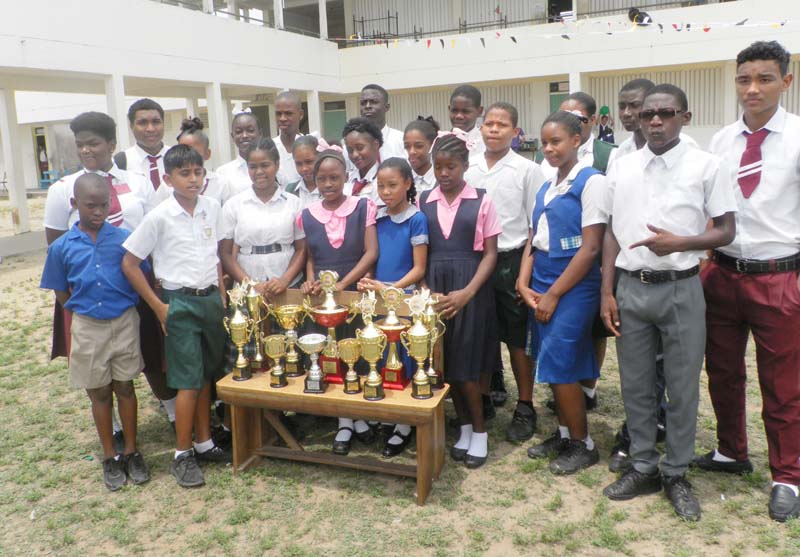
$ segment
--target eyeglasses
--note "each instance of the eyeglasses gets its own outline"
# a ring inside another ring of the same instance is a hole
[[[680,114],[685,112],[685,111],[672,108],[664,108],[656,110],[644,110],[639,112],[639,119],[645,121],[651,121],[657,115],[661,121],[671,119]]]

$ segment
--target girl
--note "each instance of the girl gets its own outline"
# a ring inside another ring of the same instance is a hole
[[[317,150],[319,143],[316,137],[310,135],[306,135],[296,139],[292,150],[292,154],[296,170],[301,179],[286,186],[285,191],[299,197],[303,208],[305,208],[314,203],[321,200],[322,196],[317,187],[313,177],[314,167],[317,157]]]
[[[454,460],[465,461],[467,468],[476,468],[484,464],[488,455],[488,435],[485,429],[479,380],[481,373],[492,369],[497,343],[497,336],[492,288],[488,282],[497,260],[497,237],[501,231],[494,207],[485,190],[476,190],[464,182],[463,176],[468,167],[469,153],[465,141],[455,134],[447,134],[435,141],[432,151],[437,187],[421,194],[419,205],[428,222],[430,246],[429,264],[426,280],[432,291],[440,293],[436,309],[446,321],[446,331],[443,341],[446,380],[452,385],[453,400],[461,427],[459,439],[450,452]]]
[[[382,162],[377,172],[378,193],[385,206],[378,209],[377,224],[379,254],[374,278],[362,278],[357,285],[359,290],[380,290],[387,286],[410,290],[424,278],[427,261],[428,228],[427,220],[414,204],[416,196],[411,166],[403,159],[394,157]],[[401,453],[411,440],[411,425],[397,424],[384,445],[383,456],[391,457]],[[402,346],[400,351],[407,377],[415,372],[412,361]]]
[[[314,178],[323,199],[304,209],[296,221],[306,235],[308,251],[307,280],[301,288],[305,294],[320,294],[321,286],[316,274],[316,270],[332,270],[338,272],[339,280],[335,290],[355,290],[356,284],[377,263],[378,247],[376,228],[376,206],[370,199],[347,196],[344,192],[346,171],[345,161],[340,151],[332,147],[322,152],[314,165]],[[337,454],[349,454],[353,432],[364,445],[375,441],[375,432],[362,420],[354,421],[348,418],[339,418],[339,427],[333,443],[333,452]]]
[[[545,458],[553,451],[558,455],[549,465],[553,474],[571,474],[597,463],[599,454],[588,432],[584,394],[579,381],[599,378],[599,366],[592,346],[591,325],[599,307],[601,278],[598,259],[607,218],[602,208],[605,183],[605,177],[597,170],[578,162],[578,149],[581,144],[581,119],[570,112],[559,111],[546,118],[541,131],[543,153],[549,164],[557,169],[557,175],[542,186],[536,196],[530,233],[517,282],[517,290],[536,315],[529,321],[534,353],[538,355],[537,382],[551,384],[560,426],[552,437],[528,450],[530,458]]]
[[[216,173],[226,178],[230,185],[230,197],[250,188],[252,184],[244,155],[252,145],[256,144],[261,137],[262,131],[260,123],[255,115],[249,112],[240,112],[234,116],[231,126],[231,136],[238,151],[237,158],[219,167]]]
[[[433,143],[436,139],[440,128],[431,115],[426,118],[420,116],[415,120],[409,123],[404,132],[404,147],[407,153],[409,162],[413,171],[415,187],[418,193],[430,190],[435,186],[435,176],[430,154]]]
[[[383,143],[383,137],[380,129],[375,126],[372,122],[365,118],[353,118],[346,123],[342,135],[350,160],[355,167],[349,174],[345,190],[348,195],[359,197],[367,197],[382,206],[377,193],[376,178],[378,166],[380,162],[380,149]]]

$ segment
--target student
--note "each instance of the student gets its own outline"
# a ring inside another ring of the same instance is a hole
[[[736,206],[732,191],[724,179],[727,172],[721,159],[680,142],[680,130],[691,118],[685,93],[675,85],[661,84],[647,91],[639,118],[647,144],[643,149],[618,159],[612,167],[607,180],[607,207],[610,217],[603,244],[601,314],[607,327],[616,335],[622,394],[630,437],[632,467],[602,492],[611,500],[624,500],[659,491],[662,487],[679,517],[697,521],[702,511],[684,475],[693,456],[699,395],[699,377],[705,349],[705,304],[698,272],[704,250],[726,245],[734,238]],[[656,355],[658,339],[662,341],[668,406],[667,411],[666,457],[660,461],[656,445],[657,404],[656,393]],[[615,271],[620,273],[615,295],[613,288]],[[714,223],[707,228],[709,218]]]
[[[502,231],[497,240],[497,263],[491,278],[498,324],[498,337],[509,349],[511,365],[517,384],[519,396],[513,418],[506,432],[507,440],[514,442],[526,441],[534,435],[537,418],[532,402],[533,392],[532,362],[525,352],[526,328],[528,313],[517,294],[516,284],[531,222],[535,196],[544,179],[538,165],[511,150],[511,141],[518,133],[518,111],[509,103],[501,102],[491,105],[487,111],[481,128],[485,150],[483,154],[471,157],[469,167],[464,178],[471,186],[484,189],[493,203]]]
[[[613,144],[615,143],[614,132],[613,127],[614,123],[610,113],[609,107],[604,105],[600,109],[600,119],[598,123],[598,140],[608,143]]]
[[[538,190],[531,222],[531,234],[525,249],[517,287],[525,301],[536,314],[529,326],[536,329],[534,351],[537,355],[536,377],[538,382],[550,384],[556,403],[559,425],[553,436],[528,450],[530,458],[547,458],[552,452],[557,455],[548,467],[553,474],[572,474],[599,462],[599,453],[588,431],[585,398],[579,380],[599,378],[599,365],[592,347],[591,324],[599,308],[601,275],[598,261],[607,217],[604,211],[605,177],[597,170],[578,161],[578,151],[581,141],[581,123],[577,115],[560,110],[546,119],[541,129],[542,147],[549,164],[558,169],[556,178],[549,180]]]
[[[132,133],[135,139],[135,144],[124,151],[116,154],[114,158],[118,167],[123,170],[128,170],[144,175],[155,192],[161,185],[164,172],[163,157],[169,147],[163,143],[164,133],[164,110],[160,104],[148,98],[136,100],[130,107],[127,115]]]
[[[280,133],[273,140],[280,155],[280,167],[277,178],[278,183],[283,187],[300,180],[300,176],[294,165],[293,148],[295,141],[303,136],[300,132],[300,124],[305,115],[300,97],[296,93],[288,91],[283,91],[277,95],[275,105],[275,119]]]
[[[224,285],[218,255],[218,246],[221,208],[215,200],[198,194],[205,177],[202,156],[187,145],[176,145],[165,154],[165,183],[173,188],[173,195],[150,212],[123,245],[127,251],[122,264],[123,271],[134,288],[155,312],[164,330],[168,386],[178,390],[176,409],[176,430],[177,446],[170,470],[180,487],[196,487],[204,484],[204,477],[196,461],[230,462],[231,454],[217,446],[211,438],[210,423],[210,378],[219,372],[222,362],[225,333],[222,322],[224,314]],[[161,283],[160,296],[152,288],[139,268],[141,261],[152,254],[155,276]]]
[[[451,94],[448,109],[453,130],[458,129],[468,133],[468,139],[472,145],[469,155],[473,157],[483,154],[485,147],[478,119],[482,117],[484,110],[480,91],[472,85],[464,84],[455,88]]]
[[[378,166],[381,160],[380,150],[383,140],[379,129],[369,120],[365,118],[353,118],[346,123],[342,133],[349,159],[354,167],[349,173],[344,193],[356,197],[367,197],[377,204],[382,205],[383,203],[378,196],[376,179]]]
[[[217,174],[222,176],[229,182],[232,196],[250,188],[251,182],[244,155],[247,150],[261,138],[262,130],[260,123],[256,116],[249,112],[240,112],[234,116],[231,126],[231,136],[237,149],[237,157],[233,160],[216,169]]]
[[[388,92],[378,84],[368,84],[362,88],[359,101],[360,109],[360,116],[367,119],[380,131],[382,138],[380,153],[380,161],[393,157],[406,158],[403,141],[403,133],[399,130],[389,127],[386,122],[386,114],[390,108]]]
[[[121,245],[130,232],[105,222],[109,213],[110,193],[106,181],[98,174],[86,173],[76,180],[71,201],[79,215],[79,221],[49,246],[40,287],[54,290],[60,303],[73,314],[69,360],[70,383],[73,388],[86,390],[92,406],[92,413],[103,451],[103,478],[107,489],[116,491],[125,485],[128,477],[136,485],[149,481],[149,473],[141,453],[136,450],[137,403],[133,379],[138,376],[144,365],[139,346],[139,317],[135,307],[139,299],[121,271],[121,263],[125,251]],[[116,395],[125,441],[123,453],[119,455],[114,446],[112,424],[112,392]]]
[[[488,434],[485,428],[479,379],[481,374],[491,369],[494,364],[497,344],[493,292],[489,282],[497,260],[497,238],[502,230],[491,200],[484,190],[474,188],[465,183],[464,175],[468,168],[469,153],[465,141],[454,133],[436,139],[432,152],[437,183],[437,187],[421,194],[418,204],[428,221],[430,249],[426,283],[440,298],[435,310],[441,313],[447,328],[443,338],[444,372],[447,382],[451,384],[452,397],[460,424],[460,438],[450,452],[455,461],[464,461],[467,468],[477,468],[486,462],[488,455]]]
[[[306,269],[306,282],[301,286],[305,294],[319,294],[322,288],[316,272],[323,270],[331,270],[338,273],[339,281],[336,285],[336,291],[355,290],[358,282],[376,263],[378,256],[378,245],[376,229],[376,206],[369,198],[347,196],[344,192],[346,171],[345,159],[339,149],[332,147],[321,152],[314,167],[314,179],[323,197],[322,201],[306,207],[296,221],[305,234],[308,254]],[[364,445],[375,442],[375,432],[365,421],[339,417],[338,431],[333,442],[333,453],[344,455],[349,454],[353,433]]]
[[[322,200],[322,195],[316,185],[313,174],[314,165],[316,161],[320,142],[317,138],[311,135],[307,135],[299,138],[295,141],[292,150],[293,163],[300,178],[295,182],[288,184],[284,190],[288,193],[298,196],[304,209],[312,204]]]
[[[437,137],[440,127],[431,115],[426,118],[420,116],[408,124],[404,132],[404,146],[413,174],[415,190],[419,193],[432,189],[435,185],[435,176],[430,154],[432,146]]]
[[[706,355],[709,390],[717,421],[717,446],[709,453],[694,460],[696,465],[704,470],[742,474],[753,470],[748,455],[745,400],[746,382],[745,351],[750,331],[756,344],[757,369],[763,404],[762,416],[766,433],[772,485],[768,509],[770,518],[781,522],[800,515],[798,488],[800,479],[800,347],[796,339],[800,324],[800,301],[798,276],[800,243],[800,117],[787,112],[780,104],[781,95],[792,85],[793,75],[789,73],[790,53],[777,41],[757,41],[738,53],[735,85],[743,116],[714,135],[709,150],[728,162],[728,172],[722,177],[726,187],[732,190],[739,207],[736,237],[732,243],[716,250],[702,276],[708,310],[706,316],[708,332]]]

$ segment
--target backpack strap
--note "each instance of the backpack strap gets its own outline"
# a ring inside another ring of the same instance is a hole
[[[113,155],[113,159],[117,167],[121,170],[127,170],[127,156],[125,151],[121,151]]]
[[[594,157],[593,167],[598,170],[604,173],[606,172],[611,152],[619,146],[596,139],[595,138],[593,145],[593,159]]]

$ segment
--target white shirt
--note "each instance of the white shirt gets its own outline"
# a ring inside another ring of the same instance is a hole
[[[377,173],[379,164],[375,163],[366,174],[363,179],[368,182],[358,193],[357,197],[366,197],[374,201],[378,207],[386,204],[378,197],[377,185]],[[355,168],[348,173],[348,180],[344,185],[344,194],[348,196],[352,195],[353,189],[356,181],[361,179],[358,169]]]
[[[595,174],[588,178],[581,195],[581,229],[596,224],[606,224],[608,219],[605,209],[606,183],[606,177],[601,174]],[[545,193],[544,198],[545,206],[549,205],[552,200],[559,196],[566,194],[570,189],[579,171],[588,167],[580,162],[572,168],[565,180],[558,184],[552,184]],[[547,220],[546,213],[542,212],[536,227],[536,232],[532,244],[535,249],[546,252],[550,252],[550,242],[549,225]]]
[[[223,165],[216,169],[216,173],[226,179],[230,185],[230,192],[231,196],[235,195],[252,187],[252,181],[249,174],[247,163],[239,154],[235,159]]]
[[[595,140],[595,135],[592,133],[587,141],[580,145],[578,149],[578,159],[579,163],[585,166],[593,166],[594,162],[593,148]],[[558,169],[551,166],[544,158],[541,163],[541,170],[546,180],[553,179],[558,174]]]
[[[612,229],[621,248],[615,266],[632,271],[645,269],[656,270],[686,270],[698,264],[705,256],[703,251],[679,252],[660,257],[645,247],[629,248],[631,244],[654,236],[646,224],[650,224],[681,236],[698,235],[704,231],[708,220],[736,210],[734,196],[726,180],[728,174],[724,160],[681,142],[664,154],[657,156],[647,147],[619,158],[610,169],[607,179],[606,209],[612,218]]]
[[[207,171],[203,188],[199,193],[217,200],[222,206],[231,196],[231,187],[227,179],[212,171]],[[164,183],[155,193],[152,201],[154,207],[172,196],[174,188]]]
[[[475,146],[469,152],[469,157],[476,157],[481,155],[485,153],[486,148],[481,131],[481,126],[476,124],[473,129],[468,132],[468,141],[473,142]]]
[[[296,225],[297,218],[304,208],[298,197],[278,189],[269,201],[264,204],[251,188],[231,198],[222,209],[222,221],[220,235],[221,239],[231,239],[240,247],[237,262],[252,280],[263,281],[280,277],[284,274],[295,251],[294,246],[295,240],[305,238],[305,233]],[[282,251],[268,254],[251,254],[252,247],[279,244]]]
[[[425,191],[433,189],[436,185],[436,181],[433,164],[424,175],[419,175],[411,169],[414,179],[415,188],[418,195]]]
[[[112,175],[112,185],[117,192],[123,216],[122,228],[132,231],[139,225],[148,209],[152,204],[152,199],[155,194],[149,181],[143,176],[137,173],[124,171],[113,165],[109,172],[96,171],[95,173],[103,177]],[[51,186],[48,190],[44,214],[44,227],[56,230],[65,231],[78,221],[79,217],[77,210],[72,207],[71,200],[74,196],[74,187],[77,179],[88,172],[84,169],[63,178]]]
[[[297,172],[292,152],[286,149],[279,134],[279,136],[272,138],[277,148],[280,155],[280,164],[278,173],[276,178],[279,184],[283,187],[302,179]],[[303,136],[299,133],[295,136],[295,140]]]
[[[536,193],[545,180],[538,165],[509,149],[508,153],[489,170],[485,155],[471,158],[469,167],[464,176],[464,181],[474,188],[484,188],[493,203],[503,230],[498,239],[498,251],[508,251],[525,245],[528,237]]]
[[[155,277],[162,281],[162,286],[169,291],[184,287],[201,289],[212,285],[218,285],[218,245],[221,222],[221,208],[217,201],[205,196],[199,196],[192,216],[184,210],[173,195],[149,212],[140,225],[122,245],[125,249],[141,260],[152,254]]]
[[[770,131],[761,146],[762,162],[760,182],[749,198],[745,199],[737,180],[738,170],[746,142],[743,132],[748,129],[741,118],[736,122],[720,130],[712,139],[709,150],[727,160],[724,182],[732,191],[739,208],[736,218],[736,235],[733,243],[718,249],[731,257],[766,260],[790,256],[800,251],[800,118],[780,107],[764,127]]]
[[[407,159],[407,154],[404,147],[403,132],[385,125],[382,129],[383,144],[380,149],[380,157],[381,161],[387,160],[388,158],[397,157]]]
[[[145,151],[136,143],[124,151],[126,156],[126,169],[140,174],[145,176],[148,183],[155,189],[155,187],[150,179],[150,172],[151,164],[148,158],[149,154]],[[156,161],[159,173],[160,185],[164,184],[163,177],[165,173],[164,162],[164,156],[170,147],[164,144],[159,152],[154,156],[158,157]]]
[[[607,168],[609,168],[615,159],[624,155],[629,154],[638,150],[633,135],[632,135],[621,143],[618,148],[610,150]],[[699,146],[695,140],[686,134],[681,133],[679,137],[681,141],[694,148],[699,148]]]
[[[305,184],[304,180],[301,178],[296,187],[293,193],[296,193],[304,209],[314,203],[323,199],[322,194],[317,187],[313,191],[309,191]]]

